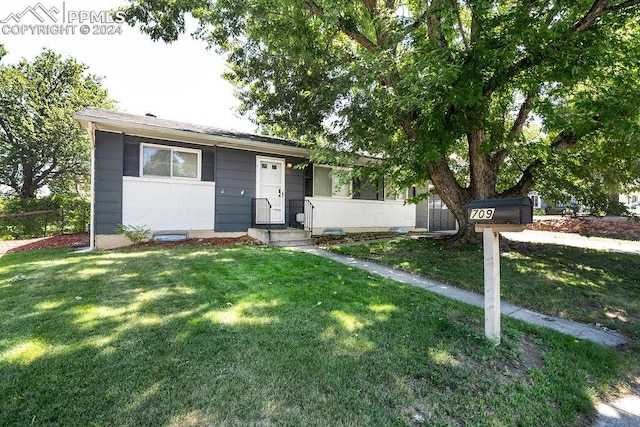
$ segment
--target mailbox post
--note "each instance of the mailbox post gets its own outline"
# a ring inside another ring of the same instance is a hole
[[[501,335],[500,316],[501,312],[500,305],[500,267],[499,232],[518,232],[523,230],[526,224],[533,222],[533,204],[529,197],[523,198],[514,198],[479,200],[470,201],[467,205],[468,222],[475,223],[475,231],[483,233],[484,271],[484,299],[485,321],[485,336],[499,345]]]

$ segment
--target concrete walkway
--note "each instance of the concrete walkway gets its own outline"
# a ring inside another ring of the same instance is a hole
[[[430,279],[367,261],[332,253],[320,247],[311,246],[299,248],[301,251],[333,260],[342,264],[362,269],[372,273],[403,283],[418,287],[437,294],[479,307],[484,308],[484,296]],[[608,346],[616,346],[627,342],[626,338],[617,332],[568,320],[542,314],[502,301],[501,306],[502,315],[515,318],[533,324],[553,329],[580,339],[584,339]]]
[[[484,307],[484,296],[433,280],[370,262],[329,252],[319,246],[308,247],[296,248],[301,251],[333,260],[342,264],[357,268],[403,283],[418,287],[437,294],[479,307]],[[538,313],[501,301],[501,315],[512,317],[536,325],[549,328],[582,339],[608,346],[615,346],[626,343],[627,339],[617,332]],[[569,234],[531,231],[523,233],[511,233],[507,238],[514,240],[582,247],[640,254],[640,242],[623,242],[612,239],[595,239]],[[640,387],[635,393],[612,402],[600,402],[596,408],[598,413],[594,427],[640,427]]]

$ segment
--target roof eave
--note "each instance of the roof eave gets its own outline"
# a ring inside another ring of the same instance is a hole
[[[290,146],[251,140],[244,138],[234,138],[225,136],[208,134],[185,130],[167,128],[99,117],[76,113],[74,117],[82,127],[87,128],[89,122],[93,123],[94,129],[109,132],[124,133],[132,135],[162,139],[168,139],[181,142],[260,152],[272,154],[286,155],[309,158],[309,152],[306,148]]]

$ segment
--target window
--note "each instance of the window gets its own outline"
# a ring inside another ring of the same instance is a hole
[[[538,194],[536,192],[532,192],[528,195],[532,200],[533,208],[542,208],[542,201]]]
[[[350,197],[351,186],[350,183],[344,183],[331,167],[326,167],[314,166],[313,187],[314,187],[313,196],[339,197],[346,198]]]
[[[197,150],[146,144],[141,144],[142,153],[141,158],[141,176],[153,176],[188,179],[200,179],[200,161],[201,151]]]
[[[385,200],[389,200],[404,201],[405,199],[405,191],[401,191],[396,193],[394,193],[389,189],[385,187]]]

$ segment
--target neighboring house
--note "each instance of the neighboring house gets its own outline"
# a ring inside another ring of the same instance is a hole
[[[253,228],[305,228],[317,235],[331,229],[349,231],[382,231],[396,227],[407,229],[455,229],[455,221],[436,196],[418,205],[404,204],[405,195],[415,195],[418,190],[411,188],[411,194],[392,195],[356,181],[346,184],[333,174],[330,166],[309,164],[309,151],[290,140],[222,130],[204,126],[87,107],[73,116],[89,131],[92,145],[92,192],[91,245],[96,248],[109,248],[123,245],[128,242],[114,231],[118,225],[143,226],[153,231],[182,231],[193,237],[238,236]]]

